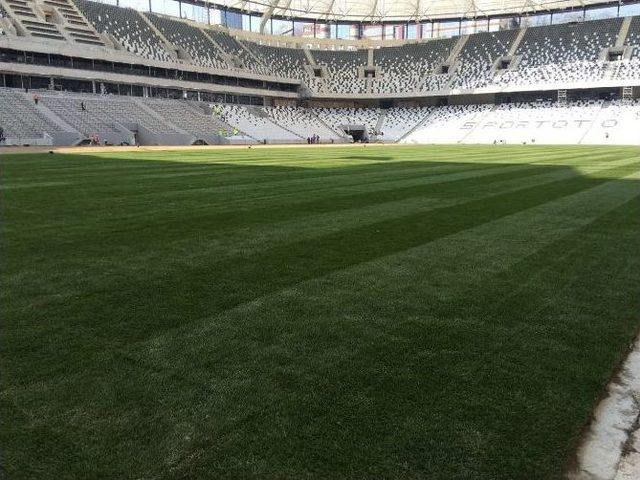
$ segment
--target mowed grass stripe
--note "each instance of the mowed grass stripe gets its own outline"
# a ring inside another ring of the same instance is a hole
[[[309,200],[311,196],[308,188],[293,193],[285,186],[280,187],[280,195],[270,194],[268,198],[262,194],[255,198],[245,192],[239,192],[240,201],[234,202],[229,196],[230,192],[226,190],[219,193],[187,190],[182,191],[181,195],[195,200],[196,204],[188,204],[171,202],[169,192],[159,205],[155,205],[155,198],[142,203],[137,195],[133,195],[133,201],[141,215],[148,224],[151,220],[150,208],[162,223],[170,221],[179,222],[184,218],[183,211],[188,208],[192,222],[196,219],[195,211],[198,207],[206,212],[213,222],[224,226],[224,219],[249,223],[248,208],[258,209],[252,218],[268,219],[270,214],[292,215],[290,200],[295,199],[299,200],[298,212],[305,213],[305,209],[313,209],[316,204],[320,204],[323,209],[332,208],[333,201],[330,195],[331,188],[318,188],[315,202]],[[65,190],[56,197],[57,201],[48,203],[43,201],[38,210],[25,211],[21,206],[20,199],[33,197],[38,195],[20,196],[17,192],[8,197],[17,205],[8,206],[6,213],[18,228],[21,222],[32,222],[32,216],[45,217],[49,208],[58,214],[53,218],[60,217],[61,210],[65,214],[60,220],[66,222],[68,216],[75,212],[94,217],[97,211],[107,210],[108,216],[100,217],[108,220],[115,215],[111,221],[119,223],[118,212],[113,212],[114,203],[123,208],[130,220],[139,221],[133,215],[130,203],[131,195],[126,195],[122,205],[111,197],[111,201],[105,203],[102,197],[110,192],[103,192],[96,200],[96,189],[85,189],[82,195],[74,191],[72,196]],[[361,189],[366,193],[354,195],[353,191],[358,189],[353,185],[346,187],[340,187],[336,194],[362,202],[376,201],[378,189],[385,190],[386,198],[393,194],[394,183],[390,185],[384,182],[376,182]],[[405,179],[397,183],[411,186],[410,194],[421,185],[471,179],[482,173],[473,171],[456,174],[445,174],[432,178]],[[178,220],[171,220],[166,217],[175,211],[176,206],[180,213]],[[211,214],[219,210],[227,211],[224,218],[217,218]],[[517,171],[526,167],[506,167],[507,172]],[[42,200],[51,198],[51,193],[41,192]],[[114,181],[109,189],[118,189],[118,183]],[[275,205],[274,197],[282,198],[281,203]],[[13,210],[17,213],[12,216]]]
[[[185,192],[185,196],[195,200],[187,204],[180,202],[176,203],[163,199],[161,205],[150,213],[148,204],[140,202],[136,195],[133,199],[141,216],[134,216],[129,203],[117,205],[135,230],[141,221],[151,224],[152,216],[167,229],[173,224],[175,233],[181,237],[189,233],[189,225],[185,226],[185,219],[199,231],[204,227],[203,220],[216,232],[253,224],[271,223],[290,218],[296,214],[305,217],[312,214],[354,208],[362,204],[386,202],[422,194],[438,196],[445,190],[453,192],[466,191],[476,184],[485,189],[493,180],[505,178],[525,174],[530,171],[522,166],[497,167],[495,177],[491,171],[467,171],[430,177],[405,180],[398,182],[388,181],[357,188],[353,185],[339,189],[344,196],[339,203],[330,193],[337,194],[332,188],[318,188],[319,200],[303,201],[311,196],[308,189],[304,191],[304,198],[298,193],[285,192],[286,197],[276,196],[284,202],[271,206],[263,206],[274,203],[274,198],[262,196],[254,200],[244,192],[240,192],[244,199],[235,203],[229,199],[222,201],[223,196],[230,193],[226,191],[217,195],[197,195],[205,192]],[[82,216],[77,220],[80,225],[86,224],[86,229],[95,229],[96,225],[92,220],[101,209],[107,209],[108,214],[99,217],[122,229],[122,219],[118,212],[113,211],[113,202],[89,202],[71,194],[67,203],[69,209],[60,221],[69,222],[68,215],[75,210],[81,214],[90,213],[89,221]],[[18,210],[23,222],[30,222],[29,212]],[[57,228],[57,224],[44,221],[41,228]],[[295,209],[289,203],[292,199],[303,200]],[[41,215],[46,212],[46,203],[42,210],[32,211],[33,215]],[[220,215],[212,213],[220,209],[229,211]],[[174,212],[179,212],[179,218],[167,218]],[[187,208],[190,214],[186,219],[182,213]],[[54,203],[51,207],[60,210],[60,203]],[[91,239],[81,239],[88,244],[95,244]],[[15,222],[16,228],[20,228],[22,222]],[[93,190],[88,190],[86,195],[92,196]],[[374,190],[382,186],[385,190]],[[353,190],[362,192],[354,195]],[[101,235],[112,233],[102,231]],[[464,183],[447,184],[460,181]],[[445,184],[434,187],[433,184]],[[198,215],[198,211],[207,213]],[[79,232],[70,232],[73,236]]]
[[[393,278],[403,290],[416,295],[425,294],[429,302],[440,299],[429,306],[433,314],[440,308],[448,309],[436,313],[456,317],[479,314],[470,310],[469,305],[481,310],[492,309],[492,317],[484,317],[483,322],[494,322],[497,329],[502,322],[512,327],[514,320],[508,313],[516,297],[526,297],[529,283],[536,283],[537,275],[545,275],[545,270],[553,264],[531,268],[533,262],[544,263],[546,249],[561,250],[556,246],[570,243],[567,239],[579,235],[593,223],[610,222],[607,216],[614,210],[619,217],[621,207],[635,209],[640,195],[640,169],[631,174],[596,185],[591,188],[519,211],[406,250],[375,259],[331,274],[304,282],[305,286],[292,286],[291,289],[308,288],[314,282],[331,283],[336,276],[355,279],[360,276],[371,278],[375,271],[385,272],[382,278]],[[483,295],[488,295],[495,285],[484,285],[483,277],[509,276],[513,270],[528,271],[528,279],[515,285],[505,281],[499,287],[509,292],[493,295],[495,302],[484,302]],[[440,292],[442,284],[448,284],[458,297],[473,296],[471,304],[446,301]],[[437,271],[440,278],[436,284],[422,285],[413,290],[412,286],[420,283],[416,277],[422,274],[415,270],[422,270],[425,275],[428,270]],[[204,330],[196,329],[191,326],[185,328],[185,341],[200,335],[211,326],[206,318]],[[628,236],[632,235],[639,219],[628,225],[616,225]],[[392,315],[393,306],[380,303],[372,308],[385,310]],[[168,344],[172,346],[172,339],[181,335],[178,330],[167,333]],[[158,338],[150,341],[156,354],[160,356]],[[248,309],[259,308],[263,301],[255,303],[250,301],[245,304]],[[349,289],[343,289],[339,295],[346,297],[355,293]],[[373,302],[387,302],[385,296],[377,296]],[[573,247],[566,252],[574,256],[578,247]],[[230,312],[226,311],[214,316],[219,319]],[[415,269],[408,268],[412,263],[421,266]],[[525,323],[522,328],[537,328]],[[539,298],[527,297],[536,302]],[[551,304],[545,303],[544,307],[549,308]],[[464,290],[471,287],[475,290]]]
[[[585,365],[593,368],[584,342],[574,337],[575,329],[593,320],[584,312],[601,303],[601,299],[574,299],[573,308],[580,308],[582,315],[572,320],[553,314],[547,295],[565,295],[573,290],[553,280],[535,284],[547,292],[527,297],[529,304],[509,295],[539,273],[557,278],[574,261],[581,264],[573,279],[596,277],[607,286],[604,296],[626,287],[627,275],[612,285],[606,281],[619,266],[580,258],[579,250],[595,249],[594,234],[615,215],[624,221],[630,209],[623,204],[639,194],[635,179],[612,182],[506,217],[445,239],[309,282],[214,317],[193,330],[173,331],[159,339],[126,348],[117,363],[127,363],[126,375],[152,375],[159,389],[179,383],[173,402],[196,405],[175,422],[193,426],[192,438],[203,438],[214,423],[219,447],[180,467],[232,476],[255,468],[263,476],[291,469],[297,472],[340,472],[346,468],[399,478],[420,474],[447,480],[465,470],[475,478],[559,478],[565,455],[593,400],[593,386]],[[628,319],[611,325],[598,308],[599,327],[614,331],[619,342],[634,331]],[[189,445],[169,436],[159,450],[190,452]],[[606,375],[621,350],[609,349],[598,367]],[[248,443],[234,434],[250,425],[255,435]],[[270,401],[282,388],[291,396],[285,404]],[[248,452],[249,464],[241,466],[231,457]],[[283,438],[274,426],[286,421],[290,434]],[[637,237],[637,225],[626,234],[627,249]],[[491,429],[480,430],[478,419],[491,419]],[[575,374],[582,380],[579,386],[564,388]],[[548,274],[548,258],[553,258],[555,275]],[[215,412],[203,426],[195,420]],[[617,295],[618,308],[625,309],[624,296]],[[454,287],[444,299],[441,293],[445,285]],[[502,387],[508,389],[497,400],[494,393]],[[580,409],[573,404],[573,396],[580,395]],[[445,459],[443,449],[454,453]],[[434,359],[442,360],[434,370]]]
[[[100,186],[110,172],[119,179],[118,185],[122,188],[129,183],[139,189],[141,177],[128,170],[140,171],[140,176],[155,175],[147,171],[151,168],[155,171],[168,171],[189,174],[194,172],[212,174],[206,181],[228,185],[243,179],[253,185],[259,185],[264,178],[268,183],[272,177],[277,179],[286,174],[286,179],[306,178],[310,175],[333,178],[345,175],[354,175],[354,169],[358,169],[358,174],[378,174],[382,164],[388,169],[382,174],[389,175],[399,168],[424,168],[425,159],[436,166],[439,161],[455,165],[456,161],[447,154],[434,155],[431,151],[428,156],[411,154],[406,152],[390,161],[380,160],[388,157],[374,153],[371,157],[371,162],[364,165],[351,161],[354,155],[337,156],[335,168],[309,169],[304,167],[303,162],[297,161],[288,167],[283,165],[281,160],[271,162],[275,168],[251,168],[264,166],[261,161],[254,165],[247,165],[227,153],[213,152],[204,157],[202,153],[197,155],[198,162],[188,162],[174,156],[154,154],[139,154],[139,160],[133,162],[127,157],[117,157],[89,155],[74,156],[70,155],[58,155],[53,163],[49,157],[25,155],[15,156],[5,156],[2,167],[10,173],[14,184],[20,179],[16,170],[25,172],[30,182],[50,180],[52,174],[63,180],[70,179],[63,173],[68,171],[73,180],[81,179],[84,185],[92,179]],[[465,162],[474,161],[480,165],[487,161],[498,164],[503,163],[495,160],[495,152],[484,153],[473,155],[467,152]],[[558,158],[565,160],[572,158],[584,158],[584,153],[568,153],[560,149],[544,157],[545,162]],[[508,155],[508,163],[531,160],[531,155],[520,152]],[[315,151],[313,157],[317,165],[319,155]],[[41,164],[58,166],[55,168],[43,168]],[[166,187],[165,182],[154,182],[155,185]],[[618,155],[616,150],[607,153]],[[72,169],[69,164],[78,166]],[[38,161],[28,159],[37,157]],[[330,149],[327,154],[334,153]],[[428,169],[434,166],[429,164]],[[237,168],[244,166],[249,168]],[[345,166],[351,167],[345,170]]]
[[[417,197],[396,202],[388,202],[334,212],[317,214],[280,222],[272,222],[249,227],[244,225],[231,231],[216,229],[201,229],[197,234],[194,248],[194,237],[184,235],[172,242],[165,236],[159,237],[155,235],[146,241],[137,236],[133,246],[141,252],[129,264],[130,274],[135,274],[135,270],[146,271],[149,263],[163,264],[163,271],[185,264],[211,263],[212,255],[219,261],[225,258],[244,255],[261,251],[267,245],[287,244],[294,239],[301,240],[314,238],[356,226],[369,225],[383,220],[397,217],[399,211],[404,215],[432,210],[494,195],[498,192],[510,192],[578,175],[574,169],[561,169],[491,184],[490,189],[485,185],[480,185],[473,189],[465,189],[464,194],[456,197],[451,195],[439,196]],[[109,236],[108,241],[114,246],[109,252],[99,252],[101,268],[108,272],[112,271],[129,242]],[[84,238],[73,245],[65,244],[63,248],[86,251],[85,245],[92,245],[95,241]],[[70,271],[75,271],[78,278],[85,276],[83,265],[73,264],[65,267]],[[599,168],[583,168],[581,174],[597,175]],[[628,164],[629,159],[607,163],[607,167]],[[58,279],[41,278],[41,283],[58,284]],[[95,288],[92,284],[82,283],[82,289],[86,291]],[[31,249],[30,245],[23,240],[20,248]],[[43,298],[51,293],[45,288],[40,291]],[[44,257],[41,264],[58,260]],[[74,229],[66,235],[78,235],[78,230]],[[58,241],[64,241],[64,235],[58,234]],[[151,247],[161,244],[162,250]],[[15,281],[20,282],[21,278],[16,276]],[[33,292],[25,292],[29,297]]]
[[[30,313],[32,304],[42,308],[68,301],[72,301],[82,293],[101,292],[136,279],[142,275],[148,278],[169,276],[174,269],[197,267],[208,265],[211,269],[224,260],[231,262],[262,251],[265,245],[281,245],[286,248],[286,244],[292,241],[317,238],[331,232],[336,232],[359,225],[371,225],[385,218],[394,219],[401,210],[404,215],[462,203],[470,199],[470,191],[465,189],[465,196],[457,198],[432,198],[422,199],[411,208],[401,204],[391,205],[385,214],[379,205],[368,207],[369,212],[365,212],[360,208],[337,215],[335,213],[322,215],[326,222],[313,225],[318,216],[311,216],[291,222],[269,224],[265,228],[247,230],[242,228],[231,234],[220,234],[216,231],[199,233],[195,242],[193,238],[187,237],[176,245],[167,246],[167,238],[154,234],[153,239],[160,238],[161,249],[144,242],[139,236],[132,238],[135,248],[142,251],[128,262],[126,277],[121,270],[119,260],[122,255],[130,254],[121,241],[115,242],[112,237],[101,235],[101,239],[113,245],[108,251],[99,250],[91,261],[79,263],[76,258],[95,248],[97,240],[84,239],[76,245],[57,245],[55,255],[48,249],[38,260],[36,271],[30,272],[22,267],[21,274],[7,277],[7,287],[15,286],[19,294],[8,288],[0,296],[17,309],[23,309],[22,298],[30,300]],[[490,189],[478,187],[475,199],[494,195],[499,191],[503,193],[575,175],[574,171],[565,169],[495,184]],[[32,275],[36,279],[29,288],[19,287],[24,284],[25,275]],[[60,261],[65,246],[71,254],[68,261]],[[23,239],[20,248],[28,251],[33,248]],[[152,277],[148,265],[157,265]],[[41,275],[39,271],[51,271],[52,275]],[[90,337],[94,334],[89,329],[85,334]],[[588,169],[593,174],[597,174],[598,169]],[[619,161],[614,164],[624,164],[629,161]],[[43,325],[41,321],[34,317],[38,325]],[[47,237],[37,236],[38,242]],[[96,276],[95,269],[100,269],[100,274]],[[297,229],[303,229],[303,234]]]
[[[426,243],[568,195],[574,194],[608,181],[608,177],[627,175],[637,170],[640,162],[599,172],[603,178],[578,177],[549,183],[421,213],[399,217],[365,226],[262,250],[246,256],[186,265],[165,272],[159,277],[150,276],[141,281],[134,277],[116,278],[119,289],[105,285],[93,291],[85,291],[82,297],[71,303],[64,299],[57,301],[53,297],[48,304],[48,314],[54,309],[58,318],[68,319],[69,324],[114,345],[143,339],[183,325],[187,322],[217,313],[253,299],[304,281]],[[96,301],[110,305],[109,309],[94,311]],[[33,306],[29,305],[24,313],[33,314]]]
[[[11,285],[2,271],[4,298],[13,300],[3,341],[0,440],[6,447],[2,465],[12,478],[420,478],[557,479],[572,439],[638,320],[636,295],[628,285],[639,285],[637,258],[629,259],[640,236],[638,200],[635,179],[615,180],[638,170],[632,149],[596,150],[584,159],[585,168],[559,167],[482,185],[371,204],[310,215],[307,229],[302,214],[215,232],[212,227],[159,241],[137,247],[136,231],[124,242],[78,229],[77,236],[95,242],[91,247],[60,248],[55,229],[38,239],[37,222],[60,222],[60,234],[79,220],[78,210],[67,208],[67,196],[9,197],[34,213],[29,228],[6,230],[21,264],[11,259]],[[142,216],[129,219],[162,238],[164,232],[154,224],[165,205],[149,202],[150,224]],[[114,188],[94,191],[106,205],[113,201],[119,175],[103,178]],[[115,225],[106,207],[85,214],[97,225]],[[456,155],[494,154],[496,149],[455,147]],[[201,194],[181,200],[186,221]],[[544,148],[540,151],[582,156],[588,150]],[[112,210],[127,229],[127,210],[136,203]],[[168,205],[167,219],[179,214],[180,201]],[[396,230],[387,244],[379,245],[385,234],[379,228]],[[271,231],[262,245],[250,237]],[[222,288],[227,275],[239,281]],[[357,242],[365,253],[348,256],[355,248]],[[193,281],[193,294],[179,298]],[[130,181],[119,193],[135,192]],[[233,237],[243,253],[232,252]],[[437,149],[423,148],[425,158]]]

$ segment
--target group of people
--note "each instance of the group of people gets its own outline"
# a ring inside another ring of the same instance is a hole
[[[319,144],[320,142],[320,136],[316,134],[315,134],[312,136],[307,138],[307,143],[310,144]]]

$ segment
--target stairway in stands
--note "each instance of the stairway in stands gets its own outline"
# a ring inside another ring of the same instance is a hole
[[[105,46],[104,42],[93,27],[70,0],[0,0],[0,4],[6,10],[13,22],[19,35],[24,36],[29,36],[43,40],[71,41],[79,44],[97,46]]]
[[[105,46],[104,42],[90,22],[84,16],[77,7],[71,0],[44,0],[43,3],[48,6],[52,7],[57,10],[60,15],[65,19],[66,24],[64,28],[70,38],[78,43],[89,45]]]
[[[44,17],[44,13],[38,7],[35,2],[26,0],[6,0],[3,5],[6,11],[19,27],[18,31],[24,35],[28,35],[39,38],[49,40],[57,40],[64,41],[65,38],[59,29],[57,24],[47,22]]]

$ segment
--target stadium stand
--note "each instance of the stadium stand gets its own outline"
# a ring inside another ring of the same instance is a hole
[[[617,144],[621,143],[640,144],[640,139],[633,132],[640,131],[640,103],[636,101],[626,101],[606,102],[597,100],[571,102],[562,104],[550,102],[522,102],[496,106],[476,105],[445,107],[436,110],[417,128],[401,141],[408,143],[531,144]]]
[[[633,17],[630,22],[629,29],[624,44],[629,50],[628,58],[621,60],[616,67],[613,77],[617,79],[626,80],[635,80],[640,79],[640,17]]]
[[[7,13],[4,9],[3,5],[0,2],[0,35],[4,35],[8,34],[5,31],[5,27],[3,27],[2,20],[3,19],[7,18]]]
[[[37,105],[23,92],[12,89],[0,88],[0,126],[4,129],[4,133],[7,139],[7,144],[36,143],[45,143],[44,136],[52,136],[65,131],[65,128],[48,115],[46,110],[41,104]]]
[[[401,140],[402,143],[460,143],[465,137],[469,133],[465,126],[470,125],[474,125],[481,120],[492,107],[491,105],[460,105],[456,106],[446,106],[436,109],[418,126],[411,133]]]
[[[586,100],[561,104],[549,101],[509,103],[495,106],[490,104],[434,107],[397,107],[388,109],[364,108],[328,108],[262,107],[177,100],[47,92],[39,92],[40,102],[36,106],[27,93],[3,87],[0,91],[0,124],[11,144],[51,144],[52,139],[61,135],[65,141],[87,139],[97,135],[101,143],[117,144],[124,143],[162,144],[164,138],[179,144],[204,143],[304,143],[309,136],[318,135],[323,143],[338,143],[350,141],[347,131],[362,131],[364,141],[379,140],[406,143],[491,143],[504,144],[523,143],[560,144],[585,143],[640,144],[640,100],[620,100],[616,101]]]
[[[181,130],[167,118],[163,118],[155,112],[133,97],[106,95],[61,95],[53,93],[42,93],[42,100],[43,107],[49,108],[63,118],[69,120],[77,130],[86,136],[97,134],[101,142],[107,141],[112,144],[140,142],[147,144],[162,144],[164,139],[182,144],[187,143],[193,140],[189,134]]]
[[[397,47],[385,47],[374,50],[374,65],[379,66],[381,70],[381,77],[372,80],[372,92],[377,93],[386,93],[410,91],[422,91],[429,85],[429,81],[425,80],[432,72],[436,65],[445,61],[458,39],[450,38],[417,43],[411,43]],[[442,84],[445,79],[434,82],[434,84]]]
[[[344,133],[340,133],[327,125],[317,116],[310,110],[302,108],[292,107],[264,107],[263,109],[275,123],[284,127],[302,138],[306,138],[315,135],[319,135],[321,143],[339,143],[344,142],[347,138]]]
[[[63,41],[67,40],[57,24],[47,23],[42,16],[40,12],[37,11],[35,2],[24,0],[7,0],[6,6],[26,34],[37,39]]]
[[[582,82],[598,80],[604,78],[605,68],[600,57],[603,49],[614,46],[621,26],[622,18],[539,27],[532,27],[527,30],[516,52],[519,60],[516,70],[511,70],[498,77],[496,83],[503,86],[514,86],[524,84],[540,84],[558,82]]]
[[[581,61],[596,61],[604,48],[613,47],[621,26],[622,19],[617,18],[579,23],[571,23],[567,24],[528,28],[516,54],[521,56],[520,66],[537,66],[547,64],[569,64]]]
[[[603,142],[638,143],[630,126],[635,125],[640,87],[640,17],[614,18],[492,31],[454,37],[397,43],[387,47],[384,42],[355,44],[336,41],[282,41],[274,36],[244,35],[225,28],[86,0],[0,0],[0,62],[22,64],[19,74],[0,73],[3,89],[1,127],[12,140],[40,143],[76,142],[95,136],[109,143],[173,144],[246,142],[301,143],[315,134],[324,142],[365,141],[408,142],[584,143]],[[25,67],[51,66],[72,72],[58,77],[24,73]],[[46,47],[42,55],[36,51],[15,52],[15,45],[28,42]],[[37,105],[23,89],[36,88],[42,100]],[[112,75],[126,74],[129,83],[116,85]],[[398,107],[398,96],[408,97],[410,107]],[[309,108],[295,106],[310,99]],[[66,56],[76,50],[79,58]],[[93,72],[82,79],[84,69]],[[274,101],[282,95],[287,102]],[[544,122],[534,128],[532,122]]]
[[[380,110],[376,108],[318,108],[313,110],[316,115],[326,124],[332,129],[338,132],[343,132],[350,127],[362,128],[365,129],[367,134],[375,131],[380,115]]]
[[[631,20],[628,32],[624,44],[631,47],[631,53],[630,58],[640,60],[640,17],[633,17]]]
[[[131,132],[126,130],[123,126],[116,124],[112,119],[105,117],[101,109],[96,108],[96,101],[95,97],[84,95],[78,96],[46,94],[42,96],[42,105],[50,110],[80,133],[85,138],[89,138],[95,135],[100,139],[111,144],[129,143],[133,143]]]
[[[381,136],[384,141],[398,141],[420,124],[434,111],[434,107],[410,107],[406,108],[396,107],[385,111],[383,123],[381,127]]]
[[[544,144],[567,143],[579,143],[591,126],[602,106],[602,101],[582,101],[563,104],[545,102],[504,104],[488,111],[473,129],[471,124],[463,125],[463,130],[468,128],[469,134],[463,136],[462,143],[539,143]]]
[[[225,104],[219,106],[222,110],[222,120],[244,132],[252,138],[260,142],[268,143],[303,143],[303,136],[295,133],[284,126],[276,124],[265,111],[257,107]]]
[[[232,67],[227,62],[222,54],[205,34],[198,28],[183,21],[177,20],[151,13],[145,13],[146,16],[161,33],[173,44],[177,47],[183,49],[191,58],[194,64],[219,69],[226,69]]]
[[[267,65],[270,71],[277,76],[288,78],[294,78],[303,79],[308,77],[305,72],[306,58],[304,52],[300,49],[291,48],[266,45],[245,41],[244,44],[253,52],[256,57],[262,59],[263,64]]]
[[[469,36],[460,54],[454,77],[450,87],[466,89],[483,87],[488,85],[492,82],[494,71],[494,66],[497,60],[507,55],[509,49],[517,34],[517,30],[508,30],[504,31],[481,33]]]
[[[89,22],[75,4],[70,0],[43,0],[44,6],[55,9],[62,20],[62,28],[67,37],[75,42],[86,45],[95,46],[104,46],[105,44],[96,31],[93,24]],[[45,12],[45,20],[49,25],[48,16]]]
[[[316,85],[324,85],[323,91],[334,93],[364,93],[366,89],[366,83],[365,79],[359,75],[358,68],[366,65],[368,54],[366,50],[344,50],[340,51],[320,50],[313,50],[312,53],[317,65],[325,66],[328,73],[328,78],[321,84],[316,83]]]
[[[204,104],[182,100],[160,99],[144,99],[144,103],[164,119],[170,119],[171,123],[180,129],[194,136],[196,140],[201,140],[207,143],[218,143],[215,136],[224,137],[234,137],[234,140],[252,142],[255,140],[234,127],[223,121],[219,116],[214,114],[211,108]]]
[[[86,0],[74,0],[82,12],[95,26],[98,31],[108,34],[128,51],[142,57],[165,62],[171,62],[176,60],[167,50],[163,42],[135,10],[121,8],[109,5]]]
[[[235,60],[237,66],[258,74],[267,75],[271,74],[268,67],[238,41],[226,32],[211,28],[205,31],[225,53]]]

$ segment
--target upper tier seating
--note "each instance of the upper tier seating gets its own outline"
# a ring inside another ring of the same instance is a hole
[[[238,65],[252,72],[265,75],[271,74],[268,67],[261,62],[245,48],[232,36],[225,32],[213,28],[206,30],[207,34],[229,55],[234,58]]]
[[[220,69],[226,69],[230,67],[220,52],[204,33],[200,29],[179,20],[175,20],[165,17],[150,13],[144,13],[147,17],[160,32],[172,43],[177,47],[184,49],[191,57],[194,63],[202,66]]]
[[[67,37],[76,43],[95,46],[105,46],[105,43],[89,20],[84,16],[75,3],[71,0],[41,0],[45,7],[54,9],[60,17],[64,18],[64,23],[60,24]],[[48,15],[45,12],[45,21],[49,24]]]
[[[61,31],[62,26],[57,24],[46,22],[34,1],[30,0],[7,0],[6,4],[9,10],[27,34],[44,41],[50,40],[63,41],[67,41]]]
[[[635,58],[628,61],[624,61],[620,62],[616,69],[614,74],[614,78],[618,79],[627,80],[635,79],[636,80],[640,79],[640,58]]]
[[[303,79],[308,76],[304,68],[307,63],[304,52],[298,48],[290,48],[264,45],[248,41],[243,41],[244,45],[248,47],[257,57],[261,59],[268,69],[271,74],[282,77]]]
[[[0,5],[0,19],[8,17],[8,16],[1,3]],[[6,33],[3,28],[1,23],[0,26],[0,35],[6,35]]]
[[[78,7],[87,18],[91,21],[98,31],[112,35],[127,51],[145,58],[167,62],[171,62],[175,59],[168,53],[163,42],[135,10],[119,8],[109,5],[86,0],[74,0]]]
[[[368,50],[302,50],[307,47],[275,46],[259,43],[278,40],[256,37],[262,40],[243,40],[224,28],[199,26],[194,22],[83,0],[42,0],[48,10],[53,7],[65,20],[54,14],[54,21],[46,21],[35,0],[3,0],[0,16],[7,16],[7,9],[19,33],[43,41],[55,40],[72,42],[76,46],[81,41],[100,46],[106,38],[97,36],[84,17],[100,32],[105,33],[130,52],[143,58],[167,63],[168,69],[189,61],[203,67],[298,79],[315,94],[351,96],[363,94],[388,95],[434,92],[444,95],[451,89],[469,89],[487,87],[573,88],[589,86],[588,82],[615,79],[640,79],[640,17],[633,17],[625,43],[631,50],[631,59],[608,63],[602,51],[615,45],[623,20],[619,18],[527,28],[515,53],[516,58],[511,69],[494,71],[493,65],[498,58],[507,54],[520,30],[508,30],[470,35],[456,58],[451,58],[456,44],[464,39],[459,37],[412,42],[399,46],[373,48],[373,65],[378,68],[374,78],[363,78],[359,71],[368,64]],[[304,53],[310,54],[318,65],[326,69],[326,76],[317,77],[311,72],[309,56]],[[446,61],[452,62],[450,72],[442,74],[435,67]],[[2,22],[8,31],[0,31],[0,35],[14,35],[10,22]]]
[[[325,92],[340,93],[364,93],[366,89],[366,80],[360,77],[358,71],[359,67],[366,66],[368,53],[367,50],[340,50],[336,51],[324,50],[313,50],[312,54],[317,64],[326,66],[328,77],[324,79],[324,82],[313,84],[318,85],[323,84]]]
[[[640,17],[633,17],[631,20],[627,36],[625,40],[624,45],[631,48],[630,59],[619,62],[615,69],[613,78],[620,79],[640,79]]]
[[[539,84],[561,82],[584,82],[604,78],[606,69],[600,58],[603,49],[614,46],[622,23],[622,18],[617,18],[580,23],[528,28],[516,52],[520,59],[516,70],[510,70],[502,73],[496,77],[495,83],[504,86],[515,86],[525,84]]]
[[[593,21],[575,24],[566,24],[528,28],[517,50],[516,54],[521,56],[520,66],[524,67],[537,66],[548,64],[562,64],[583,61],[596,61],[604,48],[614,46],[621,27],[622,18],[609,19]]]
[[[605,68],[604,64],[600,62],[584,61],[562,64],[551,64],[527,67],[520,67],[515,70],[502,71],[494,80],[494,83],[503,86],[508,86],[531,85],[561,82],[574,82],[583,83],[590,80],[598,80],[603,78],[605,73]]]
[[[640,17],[632,17],[628,33],[626,38],[624,44],[632,47],[631,59],[640,60]]]
[[[374,65],[380,67],[381,75],[372,80],[372,93],[385,93],[423,91],[430,82],[424,79],[429,76],[436,65],[445,61],[458,39],[450,38],[407,44],[402,46],[386,47],[374,50]],[[436,84],[441,84],[441,80],[434,80]]]
[[[518,30],[506,30],[497,32],[487,32],[470,35],[459,55],[459,62],[450,87],[466,89],[483,87],[491,83],[493,76],[493,66],[498,58],[505,56],[518,33]]]

